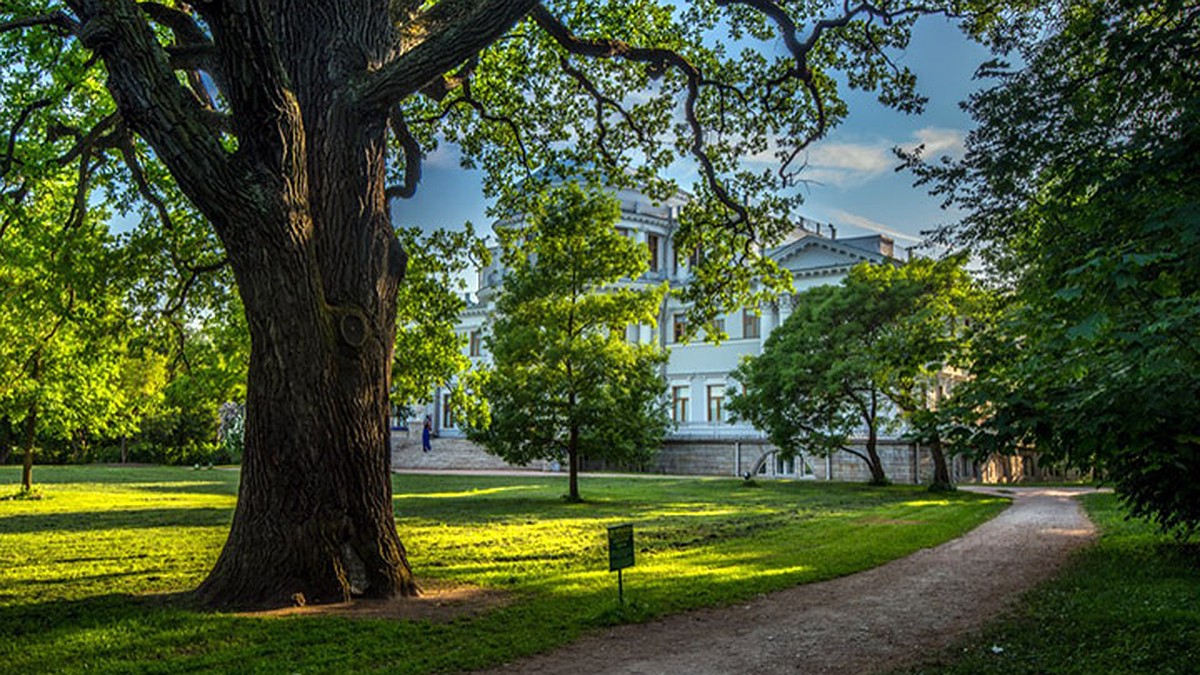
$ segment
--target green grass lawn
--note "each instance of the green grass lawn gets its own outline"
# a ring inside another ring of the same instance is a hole
[[[213,564],[226,535],[236,496],[237,471],[171,468],[38,467],[35,471],[44,499],[0,501],[0,669],[10,672],[109,670],[152,672],[206,671],[339,672],[374,670],[411,673],[477,668],[558,646],[595,627],[743,600],[764,592],[851,573],[954,538],[1002,510],[1005,500],[960,493],[932,496],[918,488],[764,481],[751,488],[734,479],[581,478],[585,504],[566,504],[564,477],[395,476],[396,521],[418,579],[471,583],[510,592],[512,603],[481,615],[443,623],[318,617],[254,618],[194,611],[187,595]],[[638,564],[625,572],[626,608],[617,607],[616,576],[607,571],[606,526],[633,522]],[[19,469],[0,467],[0,495],[15,493]]]
[[[1143,520],[1125,520],[1125,512],[1111,493],[1083,497],[1089,514],[1103,533],[1097,544],[1078,553],[1060,576],[1028,594],[1013,615],[987,628],[981,635],[944,656],[941,663],[907,672],[981,674],[1101,673],[1200,674],[1200,544],[1183,544],[1159,533]]]

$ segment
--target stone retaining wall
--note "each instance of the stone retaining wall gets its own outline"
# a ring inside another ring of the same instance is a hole
[[[829,458],[802,455],[791,465],[780,466],[773,454],[776,447],[761,439],[729,440],[667,440],[653,463],[643,468],[648,473],[687,475],[738,476],[760,469],[758,476],[856,482],[866,482],[870,476],[863,461],[850,453],[840,452]],[[528,469],[554,471],[556,467],[545,461],[537,461],[525,466],[511,465],[485,451],[482,447],[463,438],[443,437],[433,439],[430,453],[422,452],[419,429],[410,432],[398,431],[393,433],[392,466],[397,469],[451,469],[500,470]],[[879,441],[878,448],[888,478],[895,483],[927,483],[932,481],[932,460],[929,452],[899,441]],[[957,482],[971,482],[977,479],[970,461],[950,460],[952,479]],[[625,468],[591,460],[583,465],[586,471],[620,470]]]

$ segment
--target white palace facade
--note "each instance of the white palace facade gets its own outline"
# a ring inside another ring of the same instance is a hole
[[[658,325],[631,329],[639,341],[655,340],[670,350],[664,374],[674,424],[654,466],[644,467],[647,471],[684,474],[739,475],[754,473],[770,476],[840,480],[866,480],[868,476],[860,459],[843,452],[831,458],[800,457],[787,462],[778,457],[762,433],[745,423],[731,424],[725,405],[727,393],[732,387],[731,373],[744,356],[760,354],[767,336],[791,314],[791,295],[757,312],[752,308],[739,308],[721,317],[728,338],[717,345],[698,339],[682,342],[684,307],[668,295],[660,311]],[[898,263],[892,239],[881,234],[838,239],[835,228],[805,221],[798,224],[789,240],[766,253],[783,269],[791,273],[795,294],[821,284],[836,284],[858,263]],[[651,267],[638,281],[653,286],[667,281],[673,289],[684,286],[691,280],[687,255],[674,249],[673,238],[680,201],[657,205],[635,190],[620,190],[621,216],[617,228],[646,246]],[[467,355],[476,363],[489,361],[485,338],[503,274],[498,254],[490,265],[480,271],[476,300],[461,313],[458,327]],[[455,449],[450,463],[465,466],[486,466],[488,460],[470,460],[469,454],[484,452],[466,442],[449,404],[449,391],[438,391],[426,412],[432,417],[438,439],[435,445]],[[928,457],[910,444],[884,442],[882,448],[890,478],[900,482],[917,482],[928,477]],[[417,467],[438,461],[435,457],[415,457]],[[591,470],[609,468],[602,465],[590,465]],[[396,455],[401,467],[405,459]]]

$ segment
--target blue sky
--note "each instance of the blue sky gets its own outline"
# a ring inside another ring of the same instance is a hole
[[[924,114],[909,116],[883,107],[873,97],[857,92],[846,92],[851,113],[845,122],[809,151],[809,179],[803,216],[837,226],[839,236],[853,236],[878,231],[894,236],[899,247],[917,243],[921,231],[955,219],[955,214],[940,210],[940,200],[912,186],[912,175],[893,171],[898,162],[890,149],[925,142],[931,156],[958,153],[971,121],[958,105],[979,83],[971,79],[977,66],[989,57],[987,50],[967,39],[952,23],[936,16],[920,20],[908,50],[894,59],[912,69],[918,76],[918,88],[929,100]],[[468,219],[481,228],[489,223],[477,173],[457,167],[453,152],[441,150],[427,160],[417,196],[397,205],[396,224],[418,225],[425,229],[454,228]]]

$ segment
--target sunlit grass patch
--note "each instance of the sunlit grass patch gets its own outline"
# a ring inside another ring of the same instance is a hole
[[[259,618],[192,611],[184,593],[200,582],[215,560],[226,535],[237,493],[237,472],[163,468],[37,468],[47,500],[0,503],[0,644],[22,646],[3,660],[5,667],[27,672],[89,670],[341,672],[371,670],[415,673],[476,668],[559,645],[594,627],[649,618],[696,607],[734,603],[781,588],[851,573],[955,537],[1003,509],[1005,500],[963,493],[930,502],[918,488],[766,482],[749,491],[736,479],[582,478],[584,504],[564,503],[565,480],[560,476],[395,476],[394,484],[396,521],[418,579],[444,584],[472,584],[507,592],[512,602],[486,613],[442,623],[313,617]],[[616,575],[607,571],[606,527],[620,523],[634,524],[636,565],[625,571],[626,608],[616,607]],[[0,481],[17,478],[17,472],[0,467]]]

